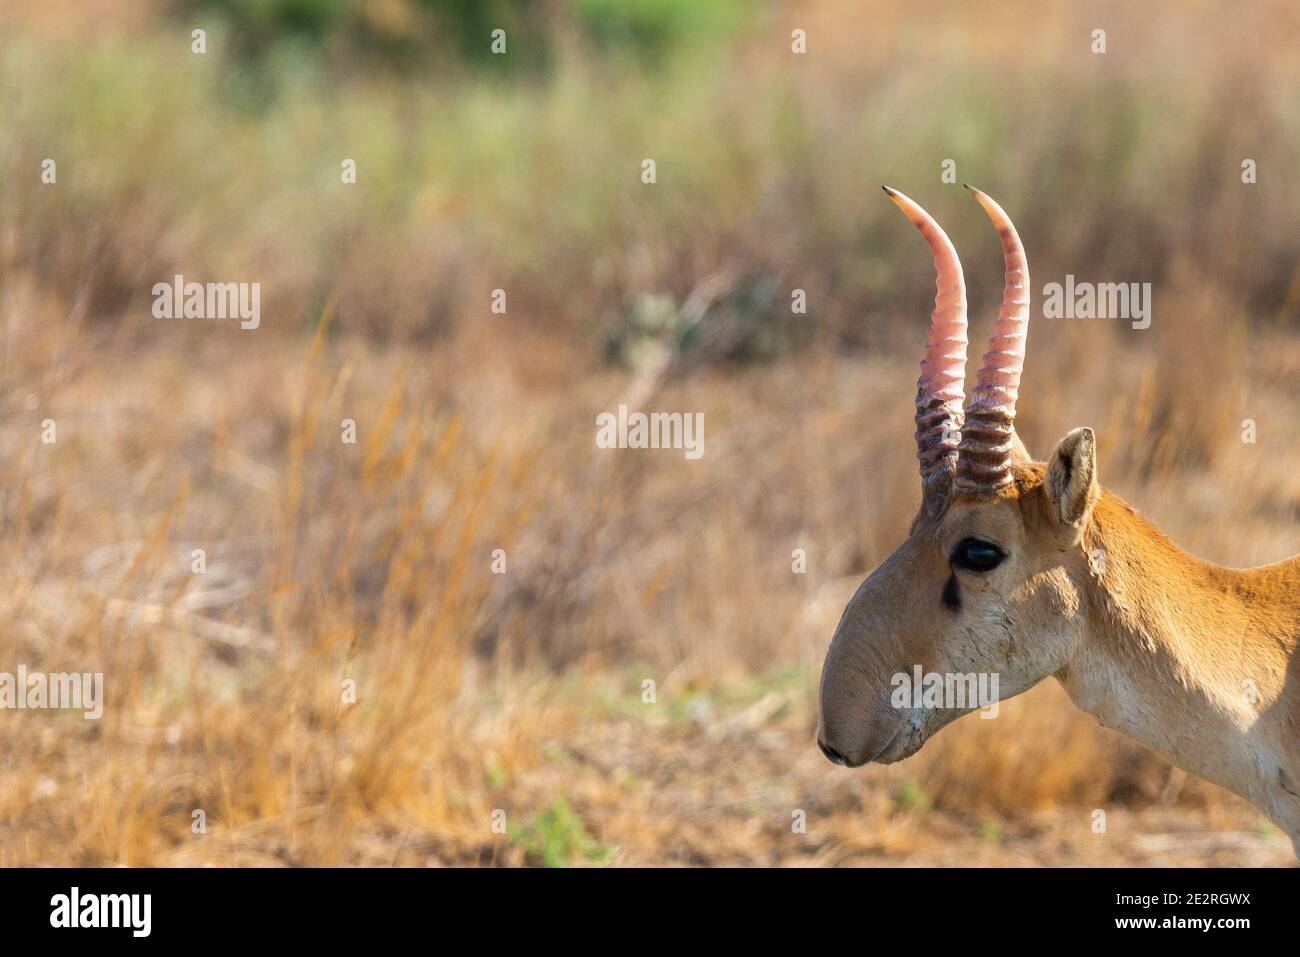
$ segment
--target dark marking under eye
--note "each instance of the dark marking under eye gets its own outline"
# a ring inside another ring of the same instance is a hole
[[[955,574],[951,574],[944,587],[942,597],[943,604],[950,609],[955,611],[960,609],[961,602],[958,582]]]

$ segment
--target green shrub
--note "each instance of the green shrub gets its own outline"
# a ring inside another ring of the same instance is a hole
[[[588,834],[582,821],[570,808],[563,797],[555,799],[548,807],[539,812],[517,832],[507,832],[511,840],[525,851],[531,862],[554,868],[570,866],[574,861],[595,865],[607,865],[617,852],[616,847],[599,843]]]

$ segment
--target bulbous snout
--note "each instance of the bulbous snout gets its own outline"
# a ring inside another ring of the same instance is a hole
[[[856,753],[853,757],[846,755],[824,741],[819,735],[818,744],[820,749],[831,763],[848,768],[857,768],[873,761],[892,744],[892,735],[883,745],[874,747],[869,746],[867,750]]]
[[[914,736],[908,732],[910,713],[891,704],[891,676],[909,660],[902,636],[910,630],[899,620],[896,596],[904,592],[905,569],[897,553],[862,584],[846,608],[827,653],[821,677],[819,701],[818,746],[831,762],[852,768],[876,761],[895,761]]]
[[[862,644],[846,634],[843,622],[828,652],[822,675],[819,700],[818,745],[825,756],[833,763],[853,769],[886,756],[906,724],[906,714],[889,705],[887,676],[874,674],[878,669],[857,652]]]
[[[819,723],[817,742],[822,753],[834,764],[849,768],[856,768],[875,761],[884,761],[888,763],[896,742],[902,736],[905,723],[895,714],[881,716],[883,720],[865,720],[858,725],[829,731],[824,717]]]
[[[818,742],[818,746],[823,753],[832,763],[843,766],[849,766],[849,761],[839,752],[822,740],[819,730]]]

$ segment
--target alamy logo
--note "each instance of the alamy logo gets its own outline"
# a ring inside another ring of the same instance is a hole
[[[86,720],[98,720],[103,714],[103,673],[52,673],[30,672],[25,665],[20,665],[16,673],[0,672],[0,710],[44,710],[80,710]]]
[[[704,413],[629,412],[626,404],[620,404],[617,413],[603,412],[596,417],[596,447],[604,449],[683,449],[686,459],[697,460],[704,454]]]
[[[998,673],[948,673],[924,672],[920,665],[915,665],[912,674],[898,672],[891,679],[891,705],[898,709],[953,709],[964,710],[981,709],[980,718],[994,718],[998,715],[999,679]]]
[[[162,282],[154,284],[151,291],[154,298],[152,313],[155,318],[240,319],[240,329],[256,329],[260,324],[260,282],[232,282],[185,282],[182,275],[176,274],[172,283]]]
[[[73,886],[69,894],[56,894],[51,899],[50,926],[56,928],[130,928],[136,938],[147,937],[151,934],[151,894],[81,894],[78,887]]]
[[[1132,328],[1142,330],[1149,328],[1151,321],[1151,283],[1104,283],[1076,282],[1073,274],[1067,274],[1065,283],[1047,283],[1043,289],[1043,316],[1049,319],[1070,318],[1090,319],[1094,318],[1131,320]]]

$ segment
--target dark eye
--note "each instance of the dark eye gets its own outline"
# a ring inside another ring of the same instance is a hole
[[[954,551],[951,561],[954,566],[978,572],[986,572],[994,568],[1004,560],[1005,554],[998,546],[986,541],[974,538],[967,538],[960,542]]]

